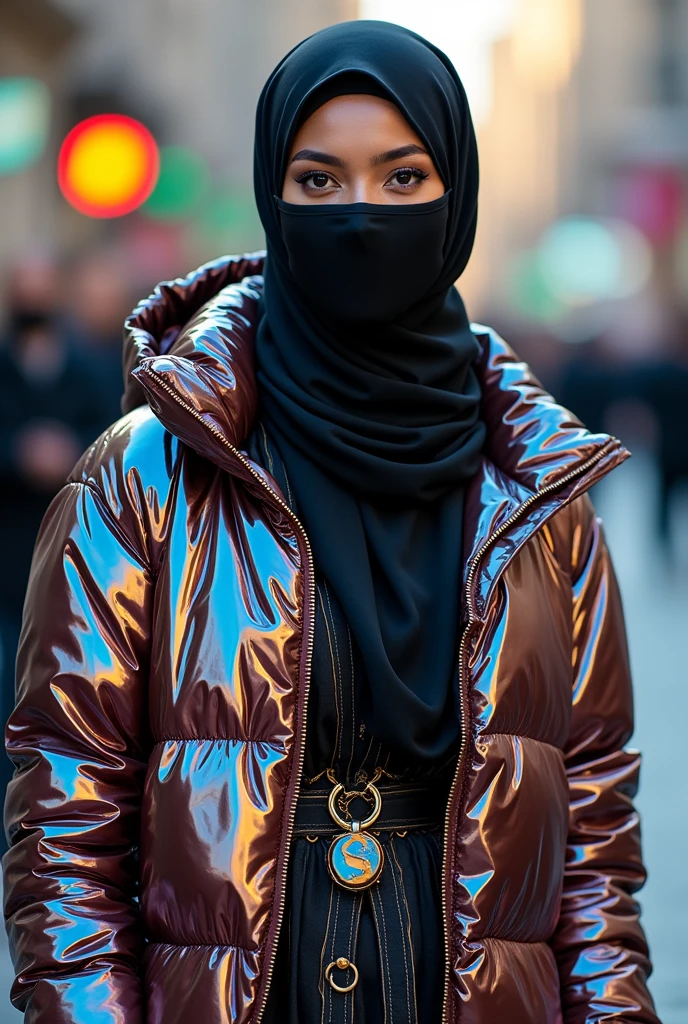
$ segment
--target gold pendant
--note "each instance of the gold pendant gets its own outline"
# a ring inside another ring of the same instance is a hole
[[[332,878],[340,886],[350,891],[361,891],[371,886],[378,881],[384,865],[384,851],[377,838],[367,831],[375,822],[379,816],[382,806],[381,795],[373,783],[369,783],[365,790],[371,792],[374,802],[372,813],[363,821],[346,822],[339,813],[336,801],[344,790],[343,784],[336,784],[330,794],[328,802],[328,810],[335,823],[345,830],[343,834],[336,836],[333,840],[328,851],[328,868]]]

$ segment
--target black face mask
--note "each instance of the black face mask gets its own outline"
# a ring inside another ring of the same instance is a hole
[[[448,215],[449,191],[434,201],[409,205],[392,205],[361,203],[345,205],[299,205],[277,199],[282,234],[292,276],[307,298],[331,319],[375,323],[390,323],[429,293],[442,271]]]

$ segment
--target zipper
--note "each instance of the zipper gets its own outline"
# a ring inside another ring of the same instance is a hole
[[[468,695],[463,683],[463,671],[465,648],[468,635],[477,618],[473,613],[472,590],[478,566],[485,554],[527,511],[544,498],[560,490],[569,483],[588,472],[608,453],[610,445],[619,443],[615,437],[608,442],[593,456],[558,480],[533,494],[517,508],[514,512],[487,540],[471,560],[468,569],[464,594],[468,612],[468,618],[461,638],[458,656],[458,677],[459,705],[461,718],[460,745],[455,774],[450,789],[445,817],[441,893],[445,947],[445,981],[441,1024],[449,1024],[449,998],[451,978],[450,956],[451,938],[448,911],[447,874],[450,819],[450,811],[463,775],[463,768],[467,751],[469,719]]]
[[[309,628],[306,640],[306,668],[303,691],[301,742],[297,754],[295,792],[299,790],[305,759],[305,738],[315,626],[315,606],[316,602],[314,566],[310,542],[302,523],[287,504],[269,485],[253,467],[251,463],[226,437],[218,428],[204,420],[202,416],[153,370],[144,367],[143,372],[153,379],[177,404],[190,414],[208,430],[236,457],[295,524],[301,535],[306,553],[305,565],[308,573],[308,608],[310,612]],[[266,966],[265,985],[261,1004],[256,1010],[254,1017],[255,1024],[260,1024],[264,1013],[275,964],[278,940],[283,920],[286,897],[286,887],[285,883],[277,911],[275,938],[270,962]],[[285,876],[292,841],[296,808],[295,799],[288,816],[285,852]]]

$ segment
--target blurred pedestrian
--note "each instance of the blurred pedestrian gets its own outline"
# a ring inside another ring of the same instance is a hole
[[[132,284],[123,259],[116,250],[102,247],[80,253],[69,269],[67,293],[69,297],[68,310],[69,323],[78,347],[93,363],[93,368],[99,380],[101,431],[120,416],[123,389],[122,366],[122,326],[125,318],[137,296],[133,294]]]
[[[9,789],[6,912],[17,977],[12,998],[34,1023],[250,1021],[279,1024],[422,1024],[472,1022],[658,1024],[646,983],[650,967],[634,894],[644,880],[634,808],[639,758],[624,747],[632,732],[632,698],[620,599],[604,536],[585,492],[628,455],[616,439],[589,432],[551,398],[493,330],[472,327],[455,284],[470,258],[477,221],[478,168],[476,142],[464,89],[446,55],[411,32],[380,22],[359,21],[325,29],[295,48],[269,78],[258,105],[255,152],[255,194],[268,241],[267,257],[225,257],[157,290],[128,320],[126,415],[80,463],[43,525],[36,552],[19,663],[19,695],[7,745],[20,770]]]
[[[668,565],[676,564],[673,555],[674,544],[671,529],[671,512],[673,500],[680,488],[688,485],[688,357],[676,353],[632,368],[629,390],[648,405],[654,415],[658,429],[658,448],[657,452],[659,476],[657,527],[658,535],[668,557]]]
[[[610,416],[616,416],[627,429],[617,430],[623,440],[651,448],[656,457],[659,480],[656,525],[657,536],[668,557],[668,564],[675,564],[672,554],[671,517],[672,500],[680,488],[688,482],[688,446],[686,442],[685,411],[688,406],[688,357],[666,343],[659,336],[646,354],[625,353],[620,347],[605,349],[604,345],[593,343],[577,346],[572,358],[563,364],[559,374],[558,393],[563,405],[579,416],[593,432],[609,429]]]
[[[14,660],[32,551],[40,523],[53,496],[58,492],[85,447],[95,439],[100,410],[94,377],[87,363],[70,346],[61,317],[61,290],[58,270],[50,258],[40,255],[18,261],[10,273],[6,290],[6,325],[0,348],[0,539],[3,571],[0,575],[0,703],[3,724],[14,702]],[[10,773],[10,763],[3,758],[0,782],[3,792]]]

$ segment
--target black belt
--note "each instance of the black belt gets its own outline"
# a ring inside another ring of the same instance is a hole
[[[321,838],[332,840],[328,853],[328,868],[337,885],[333,885],[326,934],[321,957],[324,980],[329,984],[320,986],[323,1003],[322,1018],[334,1024],[349,1024],[353,1020],[354,994],[359,978],[359,968],[356,963],[359,924],[364,900],[368,900],[378,938],[386,1024],[415,1021],[416,994],[410,918],[404,891],[404,881],[399,862],[393,851],[396,836],[412,830],[434,830],[443,823],[447,804],[446,786],[408,783],[368,787],[365,797],[340,786],[302,790],[297,801],[294,834],[316,841]]]
[[[371,830],[376,833],[387,831],[402,831],[435,828],[443,823],[446,810],[446,793],[443,787],[430,788],[426,785],[400,784],[389,786],[378,786],[382,802],[381,811]],[[294,828],[294,836],[333,836],[342,831],[340,826],[333,821],[328,809],[328,801],[331,791],[331,785],[327,789],[311,790],[302,790],[297,801]],[[370,812],[370,804],[362,797],[347,799],[350,794],[345,794],[344,802],[340,806],[340,811],[348,817],[365,819]]]

